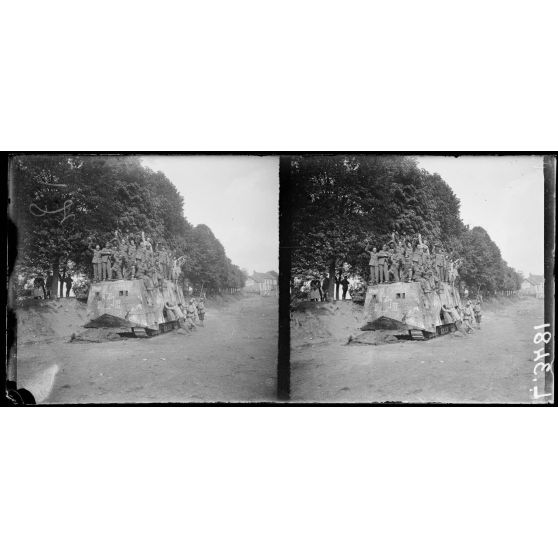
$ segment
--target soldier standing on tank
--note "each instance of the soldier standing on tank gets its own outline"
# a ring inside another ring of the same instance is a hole
[[[391,244],[388,252],[389,254],[388,259],[388,263],[389,267],[388,270],[388,281],[392,283],[392,277],[395,282],[399,281],[398,269],[398,258],[393,244]]]
[[[136,253],[137,249],[133,238],[130,238],[129,243],[127,248],[128,262],[130,278],[135,279],[137,271],[136,266]]]
[[[440,248],[436,247],[434,253],[434,257],[435,271],[438,278],[441,282],[443,279],[443,268],[444,262],[443,255]]]
[[[135,258],[136,276],[141,275],[145,272],[145,266],[146,260],[144,247],[140,244],[136,248],[135,254]]]
[[[403,242],[399,241],[396,246],[395,252],[396,254],[396,266],[398,274],[398,280],[404,281],[406,276],[405,261],[405,247]]]
[[[113,251],[110,245],[110,241],[107,241],[104,248],[101,251],[101,281],[112,280],[111,258]]]
[[[402,258],[403,258],[403,275],[401,279],[404,281],[411,282],[413,273],[412,264],[413,252],[411,243],[408,240],[405,245]]]
[[[116,275],[116,279],[118,280],[122,279],[123,275],[124,255],[122,249],[122,241],[118,234],[118,231],[116,231],[115,238],[115,247],[113,251],[113,268]]]
[[[129,244],[125,238],[121,236],[119,239],[119,250],[121,258],[122,274],[123,279],[129,279],[130,271],[128,248]]]
[[[422,249],[421,245],[417,244],[412,254],[412,270],[413,280],[417,281],[422,267],[423,259]]]
[[[443,275],[442,281],[446,283],[450,282],[449,281],[449,255],[446,250],[445,251],[442,247],[442,254],[444,258]]]
[[[376,247],[373,247],[371,252],[369,249],[369,244],[367,243],[365,250],[370,256],[369,264],[370,270],[370,280],[371,284],[377,284],[379,280],[379,266],[378,255]]]
[[[165,244],[161,243],[159,247],[159,264],[161,269],[162,279],[166,280],[167,278],[168,280],[167,274],[168,276],[167,269],[167,263],[168,257]]]
[[[389,254],[387,250],[387,245],[383,244],[382,249],[378,252],[379,281],[381,283],[388,282],[388,260]]]
[[[463,310],[463,321],[465,328],[467,332],[475,332],[472,326],[473,318],[473,311],[471,306],[471,302],[472,301],[468,300]]]

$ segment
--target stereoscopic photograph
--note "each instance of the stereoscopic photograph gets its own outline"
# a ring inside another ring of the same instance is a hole
[[[12,156],[9,160],[9,214],[12,224],[10,245],[16,253],[9,286],[9,323],[8,384],[10,397],[17,403],[66,404],[263,402],[275,400],[278,317],[278,200],[279,190],[278,157],[234,156],[41,154]]]
[[[551,323],[545,323],[544,163],[555,181],[555,157],[534,156],[462,156],[338,155],[291,157],[287,168],[290,200],[291,238],[291,400],[301,402],[358,403],[539,404],[553,402],[551,366],[548,362]]]

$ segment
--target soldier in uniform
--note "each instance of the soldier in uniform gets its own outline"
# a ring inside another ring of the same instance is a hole
[[[168,255],[165,244],[161,243],[159,246],[159,264],[161,269],[162,277],[164,280],[168,279]]]
[[[409,282],[413,281],[412,280],[413,270],[413,260],[412,262],[413,255],[413,251],[411,243],[407,241],[404,249],[403,256],[403,275],[402,280]]]
[[[109,241],[107,241],[104,248],[101,251],[101,280],[112,280],[111,258],[113,253],[111,246]]]
[[[387,245],[384,244],[378,254],[379,278],[379,282],[383,283],[388,281],[388,260],[389,254],[387,250]]]
[[[398,266],[398,256],[396,252],[393,243],[388,250],[389,255],[388,258],[388,281],[391,282],[393,277],[393,281],[397,282],[399,281]]]
[[[146,269],[145,266],[146,262],[145,249],[141,244],[136,247],[135,254],[135,258],[136,276],[144,274]]]
[[[136,276],[136,250],[137,250],[134,239],[130,237],[129,243],[127,247],[127,258],[128,272],[131,279],[134,279]]]
[[[482,314],[481,313],[481,304],[479,299],[477,298],[473,306],[473,309],[475,320],[477,324],[477,328],[480,329],[481,319]]]
[[[443,281],[443,277],[444,257],[442,251],[438,246],[435,250],[434,255],[435,271],[439,281]]]
[[[465,328],[468,333],[474,331],[472,326],[473,318],[473,313],[470,300],[468,300],[463,310],[463,323]]]
[[[123,264],[124,256],[119,242],[113,251],[113,269],[116,275],[116,279],[118,280],[122,279],[123,275]]]
[[[412,272],[413,278],[416,282],[422,270],[423,261],[423,257],[422,246],[419,244],[417,244],[412,254]]]
[[[199,317],[200,323],[201,326],[204,327],[205,306],[205,298],[202,296],[199,300],[197,304],[197,312]]]
[[[445,261],[445,267],[444,265],[445,273],[445,282],[449,282],[450,261],[450,255],[448,251],[445,251],[444,255]]]
[[[101,280],[101,249],[98,243],[94,248],[90,247],[93,253],[92,261],[93,271],[93,281],[96,282]]]
[[[186,322],[190,329],[197,329],[197,327],[195,323],[196,313],[196,307],[194,303],[194,299],[190,299],[186,309]]]
[[[405,250],[406,252],[405,246],[403,242],[399,241],[396,246],[396,265],[398,273],[398,277],[400,281],[404,281],[406,277],[405,264]]]
[[[373,247],[371,252],[369,249],[369,245],[367,243],[365,250],[370,256],[369,264],[370,270],[370,280],[371,284],[377,284],[379,281],[379,270],[378,255],[376,247]]]

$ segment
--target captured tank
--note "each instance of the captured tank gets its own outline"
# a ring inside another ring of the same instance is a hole
[[[122,280],[104,281],[92,284],[89,292],[87,304],[87,321],[84,327],[93,328],[111,327],[130,328],[135,335],[148,336],[173,329],[179,326],[179,322],[184,319],[181,307],[186,308],[186,302],[181,288],[171,280],[163,280],[161,288],[155,287],[141,279],[132,280]]]
[[[364,324],[360,329],[365,330],[407,330],[413,339],[428,339],[435,336],[448,333],[456,329],[455,321],[460,318],[455,311],[455,306],[461,306],[459,294],[455,288],[448,283],[440,282],[438,289],[425,290],[420,282],[396,282],[368,285],[364,305]],[[444,304],[447,310],[443,309]]]

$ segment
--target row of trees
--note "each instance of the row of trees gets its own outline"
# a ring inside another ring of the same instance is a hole
[[[463,224],[460,215],[460,202],[448,185],[438,174],[432,174],[419,167],[415,159],[401,156],[299,156],[290,159],[289,178],[292,214],[292,275],[325,275],[338,278],[344,269],[350,268],[351,272],[368,277],[368,256],[364,250],[367,240],[378,247],[390,240],[392,230],[403,236],[411,236],[421,233],[424,241],[441,243],[457,257],[464,257],[464,263],[460,273],[462,279],[473,292],[481,291],[486,294],[505,289],[518,290],[522,277],[502,260],[500,251],[484,229],[478,226],[471,229]],[[330,281],[330,298],[336,283]]]
[[[178,254],[186,256],[182,269],[184,280],[195,286],[203,284],[207,291],[244,286],[245,277],[241,270],[228,258],[222,245],[208,226],[200,224],[194,227],[184,218],[184,200],[170,180],[161,172],[155,172],[143,166],[138,157],[92,156],[17,156],[11,161],[10,176],[10,199],[12,214],[18,230],[18,254],[16,272],[28,276],[51,269],[56,284],[60,275],[79,272],[91,274],[91,246],[112,239],[115,229],[139,235],[142,230],[151,238],[164,241]]]

